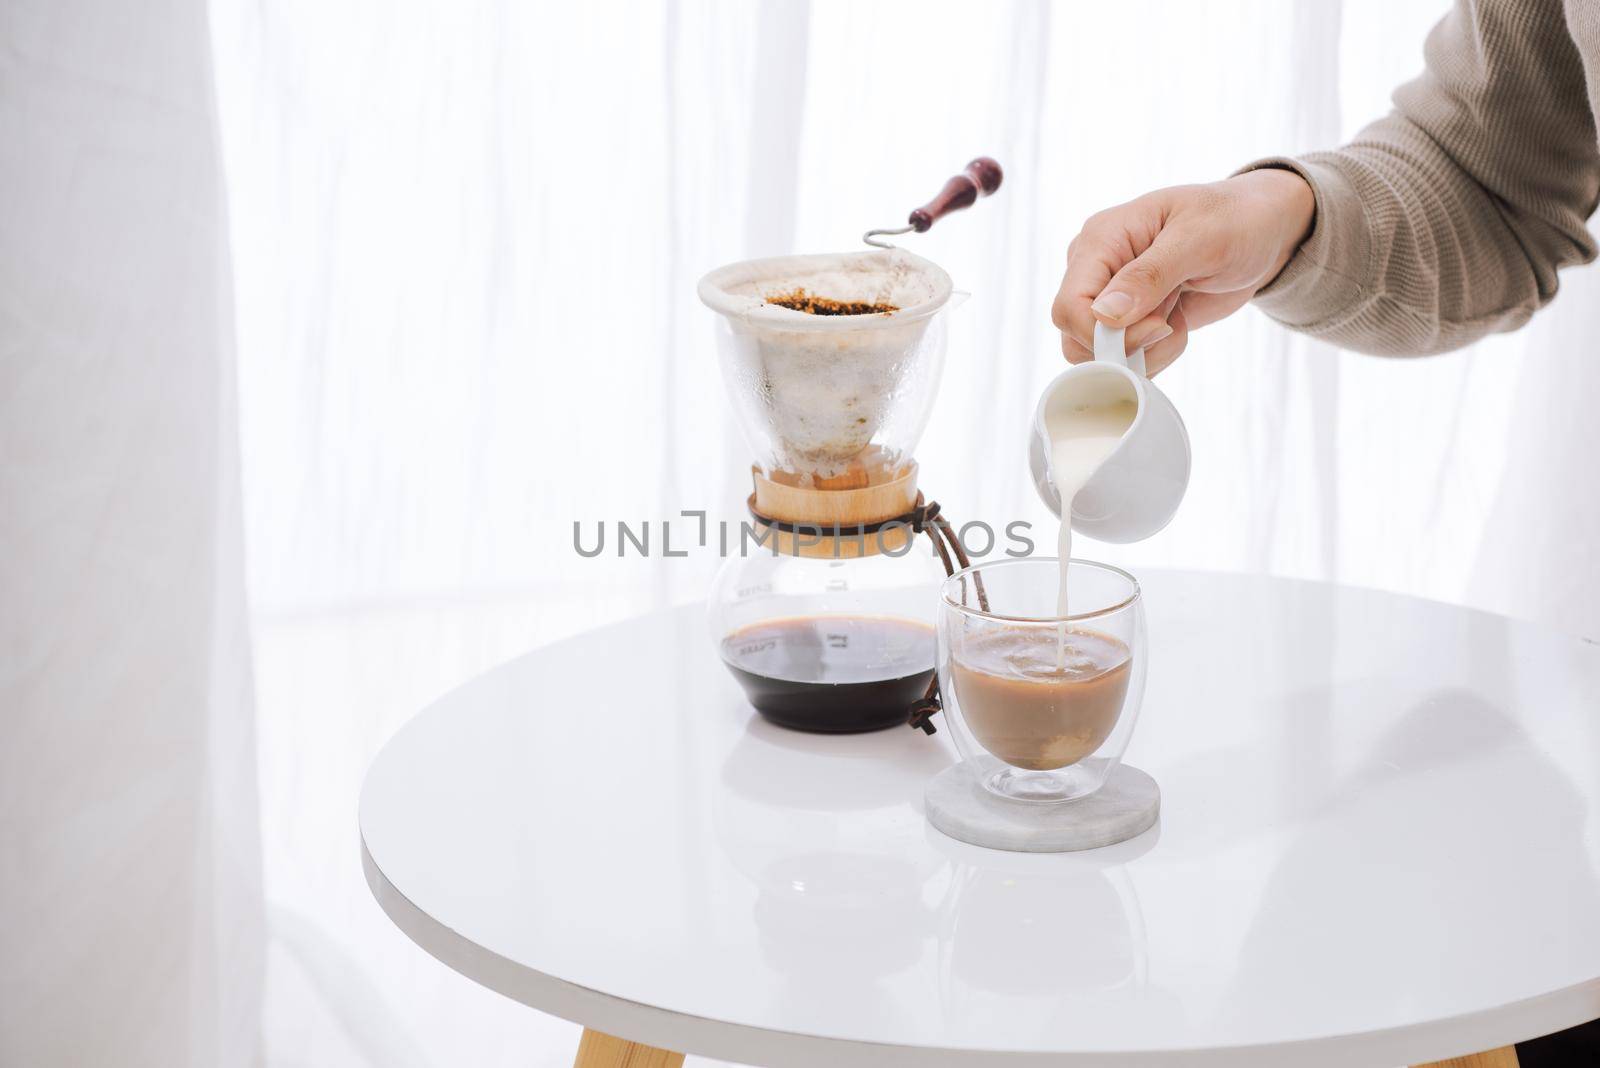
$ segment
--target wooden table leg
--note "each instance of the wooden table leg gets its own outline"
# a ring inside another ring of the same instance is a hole
[[[1482,1053],[1478,1053],[1427,1064],[1415,1066],[1415,1068],[1518,1068],[1518,1059],[1514,1047],[1507,1046]]]
[[[577,1052],[574,1068],[681,1068],[685,1059],[684,1055],[632,1042],[586,1028],[583,1032]]]

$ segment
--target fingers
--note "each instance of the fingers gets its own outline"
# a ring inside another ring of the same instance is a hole
[[[1063,334],[1063,351],[1069,360],[1080,361],[1090,358],[1096,320],[1127,328],[1126,341],[1130,349],[1156,344],[1170,333],[1166,318],[1184,278],[1178,273],[1162,292],[1145,294],[1146,288],[1167,280],[1173,249],[1182,244],[1162,237],[1166,220],[1165,193],[1155,193],[1090,217],[1069,247],[1066,269],[1052,308],[1052,321]],[[1130,309],[1115,317],[1100,315],[1090,305],[1109,299],[1114,307]],[[1128,290],[1143,281],[1136,301]]]
[[[1154,241],[1162,225],[1163,211],[1159,195],[1150,195],[1100,213],[1090,218],[1068,248],[1066,269],[1052,308],[1052,320],[1059,330],[1086,351],[1092,348],[1096,318],[1090,307],[1119,269]],[[1166,327],[1158,316],[1145,325],[1138,322],[1142,315],[1131,317],[1127,324],[1137,330],[1129,340],[1143,343]],[[1064,344],[1070,356],[1075,350]]]
[[[1259,254],[1264,223],[1248,212],[1241,218],[1240,194],[1226,183],[1159,190],[1092,216],[1069,248],[1067,267],[1052,309],[1052,320],[1061,331],[1063,355],[1073,363],[1091,360],[1096,323],[1125,329],[1128,349],[1145,348],[1147,368],[1154,374],[1170,364],[1185,348],[1189,331],[1227,317],[1248,301],[1271,263]]]
[[[1124,340],[1125,352],[1129,354],[1141,348],[1148,348],[1161,342],[1174,332],[1174,328],[1168,321],[1169,314],[1179,301],[1180,293],[1174,292],[1149,316],[1127,329]],[[1088,345],[1066,334],[1062,333],[1062,353],[1071,364],[1093,361],[1092,336]]]
[[[1051,311],[1052,322],[1062,334],[1063,353],[1074,363],[1090,359],[1095,319],[1089,305],[1112,277],[1115,268],[1124,258],[1123,251],[1116,248],[1110,240],[1086,229],[1069,245],[1066,269]]]
[[[1138,323],[1157,309],[1186,282],[1205,273],[1206,263],[1199,246],[1174,228],[1168,227],[1160,231],[1148,248],[1118,269],[1091,303],[1091,312],[1099,320],[1113,326],[1129,326]]]
[[[1125,350],[1130,353],[1140,348],[1151,346],[1171,335],[1173,329],[1163,317],[1164,312],[1151,316],[1127,330],[1125,337]],[[1065,333],[1060,336],[1063,355],[1072,363],[1087,362],[1095,358],[1091,348]]]
[[[1172,333],[1147,349],[1145,355],[1147,375],[1153,376],[1174,362],[1186,348],[1189,332],[1189,324],[1185,308],[1191,295],[1186,292],[1169,314],[1167,321],[1172,328]]]
[[[1253,290],[1242,289],[1229,292],[1206,293],[1200,292],[1185,292],[1183,299],[1183,310],[1190,329],[1198,329],[1228,317],[1249,302]]]
[[[1061,344],[1063,355],[1069,363],[1075,364],[1090,362],[1094,359],[1093,352],[1063,332],[1061,336]]]

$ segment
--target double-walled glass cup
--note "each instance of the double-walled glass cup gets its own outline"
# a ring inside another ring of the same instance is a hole
[[[938,623],[938,666],[944,714],[959,751],[988,790],[1007,799],[1030,802],[1065,802],[1090,795],[1101,787],[1119,763],[1132,734],[1142,698],[1146,671],[1146,629],[1140,587],[1132,575],[1109,565],[1074,559],[1067,564],[1067,612],[1060,611],[1061,567],[1057,558],[1040,557],[982,563],[956,573],[943,584]]]

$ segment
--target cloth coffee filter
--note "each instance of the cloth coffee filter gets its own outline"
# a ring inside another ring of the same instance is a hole
[[[910,450],[923,427],[940,368],[942,348],[928,337],[931,323],[953,294],[951,279],[941,267],[898,249],[783,257],[735,263],[710,272],[698,285],[700,300],[725,318],[733,336],[724,350],[724,368],[729,390],[757,445],[770,448],[770,463],[799,474],[830,478],[843,472],[884,429],[897,440],[877,439],[890,455]],[[894,305],[896,311],[858,315],[817,315],[767,303],[767,299],[798,291],[834,300]]]

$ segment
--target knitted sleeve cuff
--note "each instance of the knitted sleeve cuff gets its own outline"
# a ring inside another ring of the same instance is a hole
[[[1370,294],[1373,267],[1369,231],[1362,202],[1353,184],[1335,164],[1332,153],[1317,153],[1301,158],[1269,157],[1241,167],[1236,175],[1263,168],[1289,169],[1304,179],[1313,189],[1316,207],[1312,231],[1281,272],[1253,296],[1254,303],[1273,319],[1293,328],[1308,330],[1349,313]]]

